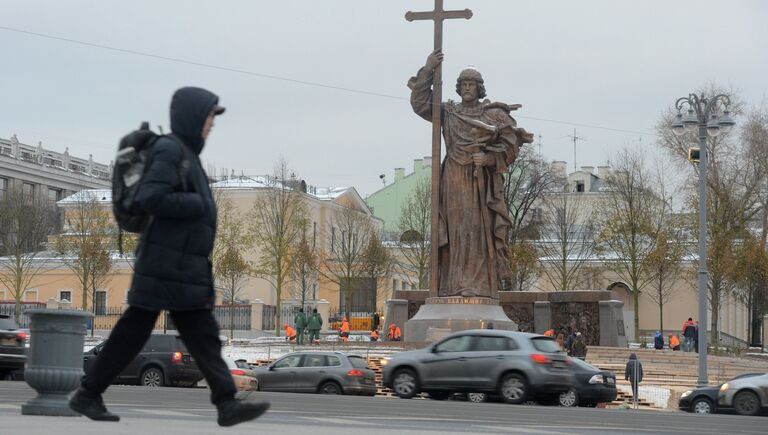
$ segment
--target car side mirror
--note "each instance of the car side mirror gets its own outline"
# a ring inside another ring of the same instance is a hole
[[[274,365],[270,365],[269,367],[268,365],[268,371],[273,371],[275,370],[275,366]]]
[[[94,347],[96,348],[93,348],[92,353],[94,355],[98,355],[100,349],[98,347]]]
[[[434,346],[431,348],[431,352],[434,353],[439,353],[439,351],[437,347],[438,346]]]

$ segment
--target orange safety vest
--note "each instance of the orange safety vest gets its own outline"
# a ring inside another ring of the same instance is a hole
[[[350,332],[350,326],[348,321],[343,321],[341,327],[341,332]]]
[[[377,339],[379,338],[379,334],[377,330],[372,330],[370,336],[372,339]]]
[[[296,334],[296,330],[290,326],[287,326],[285,329],[286,336],[291,337],[295,336]]]
[[[673,348],[680,345],[680,341],[679,340],[676,336],[672,335],[669,339],[669,344],[670,348]]]

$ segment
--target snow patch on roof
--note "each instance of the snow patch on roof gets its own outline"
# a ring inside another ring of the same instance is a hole
[[[78,192],[59,201],[57,204],[70,204],[94,201],[101,203],[112,203],[112,191],[109,189],[86,189]]]

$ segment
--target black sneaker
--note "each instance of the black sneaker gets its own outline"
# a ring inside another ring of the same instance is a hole
[[[270,408],[270,402],[254,402],[232,399],[217,406],[218,412],[218,424],[221,426],[232,426],[244,422],[252,420],[260,416]]]
[[[118,415],[110,413],[106,408],[100,394],[94,394],[80,388],[72,397],[69,402],[70,408],[75,411],[93,420],[100,421],[112,421],[116,422],[121,419]]]

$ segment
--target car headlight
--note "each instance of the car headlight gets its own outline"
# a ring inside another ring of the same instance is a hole
[[[382,366],[386,366],[389,362],[391,358],[387,357],[386,357],[381,360],[381,364]]]
[[[729,389],[729,385],[728,383],[724,383],[720,388],[720,391],[723,392],[727,391]]]
[[[602,375],[598,374],[597,375],[593,375],[589,380],[588,382],[591,384],[601,384],[604,382],[603,377]]]
[[[688,396],[692,393],[692,390],[687,390],[689,391],[686,391],[681,394],[681,398],[684,398]]]

